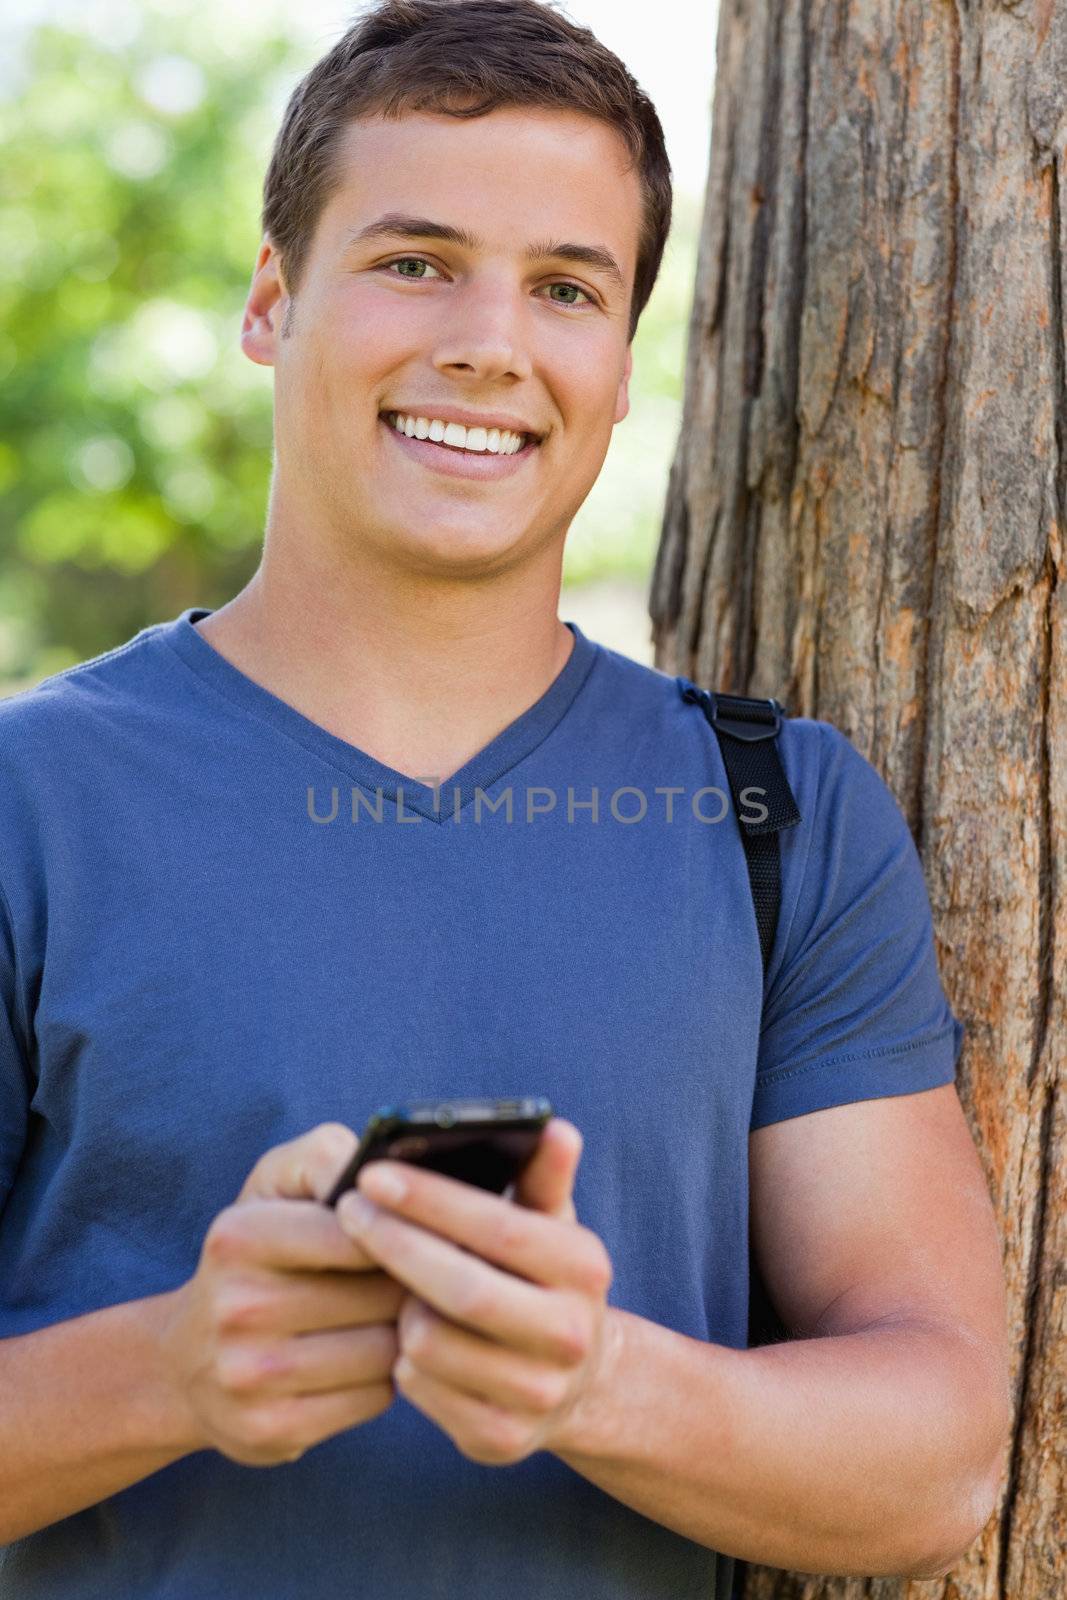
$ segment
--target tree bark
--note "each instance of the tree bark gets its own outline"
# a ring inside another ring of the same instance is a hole
[[[1067,493],[1067,385],[1063,262],[1067,231],[1067,0],[912,0],[721,0],[709,181],[691,318],[685,402],[650,599],[656,666],[709,687],[780,698],[791,713],[832,721],[880,771],[906,814],[925,867],[946,994],[968,1030],[957,1081],[1001,1225],[1013,1327],[1017,1423],[998,1513],[953,1576],[921,1590],[975,1600],[1051,1600],[1067,1587],[1067,1129],[1064,1109],[1067,785],[1064,534]],[[744,1572],[744,1596],[904,1595],[907,1581],[818,1579],[753,1567]]]

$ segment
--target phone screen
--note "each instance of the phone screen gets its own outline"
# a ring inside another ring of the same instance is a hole
[[[413,1102],[401,1107],[382,1107],[369,1121],[355,1154],[339,1176],[325,1203],[334,1206],[341,1194],[353,1186],[362,1166],[375,1159],[390,1159],[410,1162],[501,1195],[515,1182],[534,1153],[544,1128],[553,1113],[550,1103],[541,1096],[507,1100],[457,1100]]]

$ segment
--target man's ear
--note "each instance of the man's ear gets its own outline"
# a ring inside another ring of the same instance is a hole
[[[259,364],[271,366],[275,364],[277,337],[291,302],[280,273],[278,257],[269,239],[264,238],[260,248],[246,305],[241,334],[241,347],[248,358]]]
[[[630,406],[628,390],[629,381],[632,371],[632,344],[627,348],[626,359],[623,374],[618,387],[614,419],[616,423],[622,421],[628,414]]]

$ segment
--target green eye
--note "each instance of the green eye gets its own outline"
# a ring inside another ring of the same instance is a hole
[[[386,267],[412,265],[418,267],[429,267],[431,264],[422,258],[412,256],[410,257],[398,258],[392,262],[386,263]],[[400,276],[416,277],[416,279],[421,278],[421,274],[403,273],[399,273]]]
[[[572,291],[577,294],[582,295],[588,300],[589,296],[577,285],[567,282],[559,282],[549,286],[552,288],[560,288]],[[574,299],[569,301],[556,301],[560,304],[573,305],[580,303]]]

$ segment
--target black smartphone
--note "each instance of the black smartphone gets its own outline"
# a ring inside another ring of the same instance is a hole
[[[532,1157],[544,1128],[554,1112],[549,1102],[541,1097],[489,1100],[463,1099],[423,1101],[380,1108],[369,1120],[358,1147],[324,1202],[332,1207],[347,1189],[354,1187],[359,1170],[370,1161],[384,1159],[406,1161],[501,1195],[514,1183]]]

